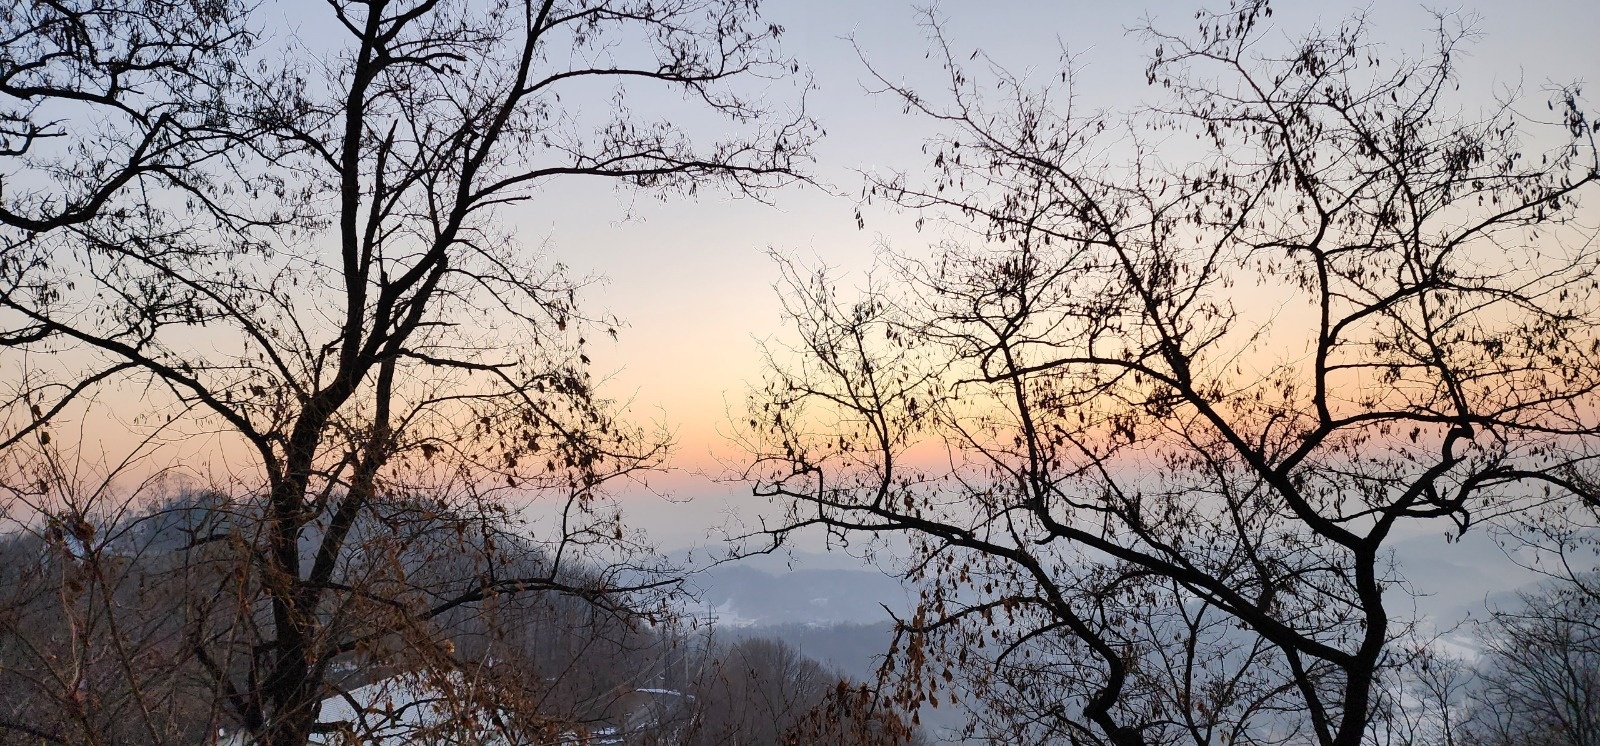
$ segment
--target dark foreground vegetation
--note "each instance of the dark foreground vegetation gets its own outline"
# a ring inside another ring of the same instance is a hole
[[[314,742],[539,744],[572,743],[680,744],[811,743],[868,744],[911,742],[913,728],[888,710],[866,708],[867,688],[778,640],[762,637],[724,638],[715,630],[642,623],[639,613],[599,604],[607,579],[578,566],[560,576],[570,593],[515,594],[462,603],[433,616],[425,637],[385,621],[381,604],[364,609],[360,629],[392,632],[365,636],[326,664],[327,695],[311,737]],[[226,625],[242,616],[238,568],[229,550],[204,545],[237,541],[238,527],[251,525],[250,507],[205,493],[116,519],[8,535],[0,552],[0,743],[165,743],[248,742],[249,724],[215,692],[216,680],[248,676],[249,659],[218,661],[195,653],[199,641],[231,632]],[[363,571],[374,596],[389,582],[439,588],[475,575],[459,548],[432,555],[418,542]],[[538,574],[551,558],[514,536],[504,535],[499,573]],[[389,528],[362,522],[354,531],[365,543]]]

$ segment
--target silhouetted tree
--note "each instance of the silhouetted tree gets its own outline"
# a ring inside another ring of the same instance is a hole
[[[1592,746],[1600,743],[1600,598],[1575,585],[1557,584],[1533,593],[1518,594],[1520,603],[1514,608],[1496,610],[1480,634],[1484,647],[1466,714],[1461,742],[1509,746],[1544,744],[1552,746]]]
[[[0,35],[5,51],[0,58],[0,162],[7,168],[7,190],[0,198],[0,223],[26,236],[110,217],[128,219],[142,210],[130,191],[173,188],[197,191],[205,186],[194,166],[223,154],[239,134],[220,128],[216,103],[225,96],[254,40],[244,24],[244,7],[234,2],[195,3],[171,0],[70,0],[22,3],[0,17]],[[4,243],[9,254],[22,248],[15,232]]]
[[[726,84],[788,67],[772,44],[782,29],[760,22],[755,2],[595,0],[329,2],[313,23],[340,41],[330,49],[274,33],[275,48],[246,53],[246,19],[229,3],[34,3],[4,14],[5,152],[57,180],[6,185],[0,296],[8,358],[22,370],[5,410],[7,517],[68,555],[104,554],[105,532],[85,530],[131,497],[108,486],[137,469],[91,451],[96,438],[70,432],[114,423],[137,434],[131,464],[166,445],[214,447],[232,465],[217,480],[230,520],[176,548],[186,565],[204,566],[181,640],[227,715],[263,744],[305,744],[333,687],[329,668],[341,655],[439,673],[454,665],[442,619],[508,593],[566,592],[619,614],[649,616],[656,607],[633,595],[668,586],[603,491],[604,483],[658,462],[664,440],[618,420],[586,372],[585,337],[614,330],[576,306],[580,282],[518,241],[498,217],[502,207],[536,198],[551,180],[592,176],[662,194],[718,186],[749,195],[792,181],[814,131],[803,114],[781,118]],[[627,94],[650,85],[675,93],[732,125],[722,139],[709,142],[668,119],[631,110]],[[531,495],[548,516],[534,545],[511,540],[529,530],[507,507]],[[571,583],[574,562],[605,555],[591,583]],[[89,145],[42,151],[59,130]],[[596,111],[578,103],[593,94],[612,97]],[[448,561],[459,573],[429,573],[429,563]],[[533,549],[544,561],[530,566],[518,556]],[[96,740],[88,729],[62,738]]]
[[[783,641],[753,636],[725,645],[713,646],[691,684],[692,724],[664,742],[701,745],[825,743],[858,746],[894,746],[919,742],[921,732],[897,709],[882,704],[872,689],[854,683]]]
[[[845,537],[903,535],[913,550],[904,573],[926,585],[899,656],[905,707],[957,687],[990,709],[993,736],[1017,743],[1360,743],[1372,736],[1407,626],[1391,602],[1409,589],[1387,558],[1388,539],[1404,523],[1437,522],[1455,530],[1544,501],[1593,502],[1597,433],[1596,245],[1575,201],[1599,179],[1591,124],[1573,87],[1548,91],[1554,121],[1543,127],[1508,103],[1477,116],[1450,109],[1466,25],[1444,15],[1428,56],[1401,60],[1370,42],[1364,17],[1279,43],[1265,1],[1198,14],[1196,34],[1143,30],[1155,52],[1146,74],[1162,101],[1121,118],[1082,108],[1066,69],[1059,87],[1041,87],[998,70],[989,86],[930,24],[949,89],[935,97],[878,76],[888,95],[945,128],[928,146],[930,177],[874,176],[870,193],[952,228],[932,257],[893,253],[858,297],[840,292],[835,278],[785,264],[784,297],[798,342],[771,350],[771,371],[748,416],[757,492],[791,504],[788,524],[766,536],[818,525]]]

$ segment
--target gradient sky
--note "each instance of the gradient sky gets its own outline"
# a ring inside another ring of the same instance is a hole
[[[850,272],[869,266],[876,245],[887,242],[900,250],[921,250],[935,237],[911,230],[912,217],[876,206],[865,208],[866,230],[858,230],[853,219],[864,171],[924,168],[920,146],[928,124],[903,114],[895,101],[868,93],[870,78],[854,47],[890,78],[937,85],[938,66],[924,57],[929,47],[915,5],[901,0],[779,0],[765,4],[765,17],[784,26],[783,46],[815,79],[806,106],[826,130],[813,175],[831,188],[793,188],[772,195],[773,207],[706,191],[699,200],[668,200],[616,191],[610,184],[569,182],[508,214],[529,244],[543,244],[576,274],[605,278],[588,295],[588,308],[618,314],[627,324],[617,342],[603,340],[591,351],[610,397],[629,400],[635,419],[664,422],[677,434],[676,468],[715,471],[718,457],[732,457],[724,438],[729,407],[737,414],[748,382],[759,376],[758,340],[782,334],[769,249]],[[1091,106],[1123,110],[1157,98],[1143,80],[1146,44],[1125,30],[1147,16],[1168,29],[1190,30],[1197,2],[1116,3],[994,1],[942,3],[938,8],[956,50],[981,49],[1013,72],[1054,75],[1062,49],[1078,57],[1077,93]],[[1492,97],[1520,87],[1530,106],[1542,104],[1545,82],[1600,79],[1600,4],[1589,0],[1529,0],[1442,7],[1477,15],[1480,35],[1461,64],[1463,97],[1489,105]],[[1367,9],[1376,37],[1396,53],[1424,52],[1432,19],[1425,5],[1278,2],[1271,33],[1292,37],[1319,23],[1330,27],[1353,11]],[[741,502],[738,491],[681,472],[651,481],[656,488],[699,499],[687,506],[632,499],[630,509],[669,546],[691,541],[721,512]],[[794,98],[791,82],[776,82],[765,94],[777,102]],[[631,104],[639,111],[650,99],[639,96]]]

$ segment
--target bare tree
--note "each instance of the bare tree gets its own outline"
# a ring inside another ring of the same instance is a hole
[[[784,298],[799,341],[771,351],[771,375],[752,399],[749,423],[756,491],[791,504],[788,524],[764,536],[820,525],[846,539],[889,535],[909,538],[907,573],[927,586],[901,651],[902,703],[911,706],[956,686],[994,708],[1005,740],[1080,743],[1361,743],[1378,735],[1388,673],[1406,661],[1396,643],[1409,629],[1392,602],[1409,589],[1385,550],[1397,527],[1429,521],[1454,531],[1546,501],[1593,502],[1596,447],[1596,246],[1575,200],[1599,179],[1593,133],[1575,88],[1551,88],[1536,120],[1512,102],[1478,115],[1451,111],[1460,45],[1473,31],[1457,17],[1442,16],[1428,56],[1401,60],[1371,41],[1363,16],[1279,44],[1265,1],[1199,15],[1194,35],[1143,29],[1154,51],[1146,76],[1161,101],[1123,116],[1087,111],[1072,93],[1070,64],[1056,87],[1032,86],[985,61],[992,84],[929,23],[950,86],[938,97],[878,77],[886,93],[946,129],[930,143],[931,177],[875,176],[870,193],[949,226],[950,236],[931,257],[892,253],[857,298],[840,291],[834,277],[785,264]]]
[[[1520,595],[1518,608],[1496,610],[1479,635],[1485,646],[1462,732],[1470,742],[1484,744],[1542,744],[1584,746],[1600,743],[1600,610],[1600,599],[1583,587],[1563,584]]]
[[[330,668],[342,656],[429,671],[455,666],[443,621],[509,593],[567,592],[622,615],[655,609],[633,595],[668,587],[604,493],[605,482],[658,463],[665,441],[619,420],[587,374],[586,337],[615,331],[610,321],[584,316],[575,303],[583,284],[521,243],[497,217],[502,207],[536,198],[550,180],[591,176],[659,193],[718,186],[753,196],[791,181],[814,133],[804,114],[780,116],[727,83],[790,70],[773,48],[781,29],[762,23],[750,1],[330,1],[319,23],[343,40],[333,51],[276,34],[283,47],[219,63],[227,85],[190,89],[185,53],[209,60],[205,44],[173,41],[143,70],[145,41],[194,33],[220,45],[240,33],[229,5],[212,25],[182,22],[187,2],[71,7],[48,2],[7,17],[6,95],[63,64],[57,99],[94,85],[134,124],[99,134],[105,153],[33,163],[62,178],[60,189],[8,193],[2,293],[9,361],[21,371],[7,410],[7,515],[26,526],[92,524],[93,511],[68,499],[63,463],[94,462],[92,430],[114,424],[143,437],[137,454],[207,440],[234,466],[219,477],[228,519],[176,549],[188,564],[210,567],[184,631],[185,650],[231,718],[263,744],[304,744],[318,723],[319,702],[338,693]],[[629,109],[629,93],[654,85],[732,123],[733,135],[709,142],[673,122]],[[55,125],[55,110],[20,105],[8,112],[8,148],[32,159]],[[514,541],[528,530],[508,508],[531,495],[546,515],[537,544]],[[586,557],[606,557],[605,569],[581,585],[569,571]],[[210,96],[197,115],[162,116],[201,92]],[[95,114],[66,112],[62,132],[88,127]],[[44,67],[13,62],[12,50],[34,54]],[[611,94],[599,112],[576,103]],[[447,560],[458,573],[430,572]]]
[[[780,743],[784,733],[793,727],[825,694],[838,680],[838,676],[783,642],[761,638],[749,638],[722,647],[703,669],[692,690],[697,702],[697,722],[691,742],[710,744]]]
[[[47,522],[38,533],[8,530],[4,538],[5,565],[0,581],[0,700],[0,743],[191,743],[203,741],[219,720],[204,696],[184,646],[183,579],[169,558],[146,552],[126,535],[100,536],[95,524],[79,517]]]
[[[165,0],[70,1],[23,3],[0,17],[0,159],[7,171],[6,190],[0,197],[0,224],[30,234],[86,223],[111,211],[137,210],[124,194],[140,187],[199,187],[193,166],[223,152],[233,138],[215,121],[216,105],[251,46],[253,36],[244,28],[243,7],[233,2],[194,3]],[[8,239],[8,251],[18,247]]]
[[[743,639],[710,649],[689,689],[693,696],[692,725],[668,742],[705,745],[830,743],[876,746],[917,743],[920,735],[912,723],[893,707],[882,706],[871,689],[854,683],[783,641],[758,637]]]

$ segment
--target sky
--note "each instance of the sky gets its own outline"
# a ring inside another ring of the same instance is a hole
[[[629,192],[606,180],[562,180],[501,215],[524,244],[567,266],[573,275],[597,280],[580,300],[585,311],[621,318],[618,339],[592,334],[587,350],[604,395],[624,403],[632,421],[667,427],[677,441],[669,472],[649,476],[649,485],[618,485],[631,525],[644,526],[664,550],[715,542],[714,528],[736,511],[749,523],[773,508],[748,496],[748,485],[714,481],[743,458],[726,436],[740,413],[747,390],[761,376],[761,342],[786,339],[775,283],[780,273],[769,252],[859,278],[883,245],[908,254],[926,250],[941,234],[912,228],[917,216],[860,201],[865,172],[919,171],[929,165],[921,144],[935,129],[880,93],[867,65],[889,78],[937,93],[941,71],[929,52],[924,10],[911,0],[766,0],[763,18],[784,27],[781,51],[796,60],[803,75],[739,84],[781,110],[798,104],[806,80],[805,108],[825,130],[807,175],[815,182],[770,192],[765,203],[706,188],[694,199]],[[1123,112],[1161,99],[1143,78],[1150,45],[1129,30],[1145,22],[1181,32],[1191,29],[1202,0],[1153,0],[1147,3],[1023,0],[945,1],[934,10],[959,58],[976,49],[1025,80],[1052,79],[1064,53],[1075,59],[1074,91],[1085,106]],[[1592,0],[1528,0],[1444,6],[1474,17],[1479,34],[1460,63],[1463,107],[1471,110],[1518,89],[1542,115],[1545,83],[1600,79],[1600,3]],[[1291,37],[1366,10],[1376,38],[1399,56],[1424,53],[1434,18],[1422,3],[1278,2],[1268,22],[1268,36]],[[642,117],[688,115],[683,124],[700,135],[721,136],[720,123],[696,118],[677,92],[640,90],[628,102]],[[315,14],[296,15],[300,0],[282,0],[286,33],[311,47],[343,40]],[[210,436],[186,440],[176,463],[231,459]],[[606,91],[587,104],[601,116],[610,110]]]
[[[864,172],[922,169],[928,164],[919,147],[931,130],[887,96],[875,94],[863,57],[890,79],[937,85],[938,66],[924,56],[929,48],[917,5],[903,0],[774,0],[763,5],[765,18],[786,28],[781,43],[816,85],[806,96],[806,108],[826,130],[810,175],[822,186],[799,186],[770,194],[770,205],[706,190],[697,200],[656,198],[617,190],[610,184],[568,182],[506,214],[529,244],[542,244],[574,273],[600,279],[584,300],[589,310],[617,314],[625,324],[617,341],[602,340],[590,351],[607,396],[626,402],[634,420],[664,423],[675,435],[674,472],[653,477],[649,489],[624,487],[632,523],[646,525],[665,548],[700,543],[730,509],[750,514],[767,508],[748,499],[746,487],[709,481],[739,457],[725,436],[751,382],[760,378],[760,341],[783,338],[784,328],[774,287],[779,272],[768,251],[860,275],[883,244],[904,251],[923,251],[938,235],[913,231],[914,216],[859,202]],[[935,8],[957,53],[980,49],[1009,70],[1036,78],[1055,74],[1063,51],[1076,57],[1076,91],[1089,106],[1121,111],[1158,99],[1143,78],[1148,45],[1128,30],[1147,16],[1158,27],[1189,30],[1198,2],[1119,3],[992,1],[945,2]],[[1600,79],[1600,4],[1587,0],[1528,0],[1441,6],[1476,16],[1480,34],[1461,63],[1462,95],[1468,109],[1516,89],[1542,108],[1541,89],[1547,82]],[[1376,38],[1397,54],[1422,53],[1428,41],[1432,11],[1420,3],[1279,2],[1269,23],[1280,38],[1336,22],[1359,9],[1369,13]],[[774,103],[797,100],[793,81],[774,81],[761,92]],[[866,227],[858,230],[854,214],[862,206]],[[652,100],[646,96],[632,101],[638,111]]]

